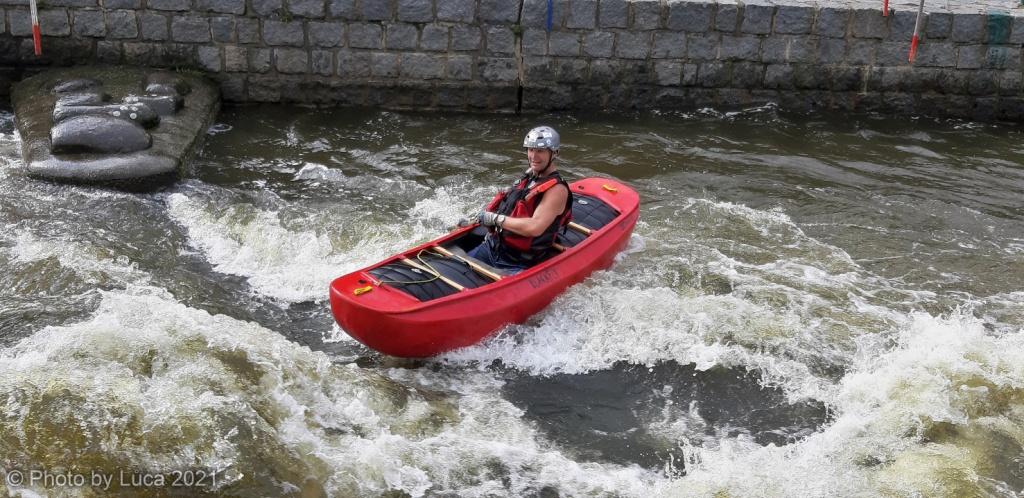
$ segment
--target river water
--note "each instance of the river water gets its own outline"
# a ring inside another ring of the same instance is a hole
[[[179,489],[114,478],[123,493],[270,496],[1015,496],[1024,490],[1024,137],[1019,127],[857,115],[787,115],[770,106],[737,112],[532,116],[445,115],[267,106],[226,108],[187,180],[160,191],[140,194],[43,182],[25,177],[11,113],[0,115],[0,461],[8,472],[170,474],[197,471],[216,476]],[[642,195],[641,217],[627,249],[613,266],[567,291],[540,314],[474,347],[422,362],[382,357],[348,338],[333,322],[326,298],[330,280],[431,238],[475,210],[526,166],[520,137],[540,121],[563,132],[562,170],[569,178],[608,175],[632,184]],[[101,486],[35,482],[0,489],[0,495],[105,495]]]

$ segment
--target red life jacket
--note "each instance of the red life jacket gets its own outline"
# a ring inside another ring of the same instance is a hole
[[[532,175],[528,174],[521,179],[510,189],[498,193],[487,206],[487,210],[510,217],[519,218],[530,218],[540,204],[544,194],[547,190],[559,184],[563,185],[568,193],[565,208],[540,235],[533,237],[522,236],[505,230],[494,231],[488,238],[493,249],[507,260],[521,264],[530,265],[538,263],[552,254],[557,235],[562,232],[571,220],[573,197],[568,185],[556,171],[547,178],[530,188]]]

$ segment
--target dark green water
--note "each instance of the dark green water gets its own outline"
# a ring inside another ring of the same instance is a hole
[[[188,179],[158,192],[139,194],[45,183],[24,176],[11,114],[0,114],[0,462],[6,470],[35,469],[74,472],[206,470],[219,479],[186,490],[234,496],[1012,496],[1024,490],[1024,151],[1017,126],[849,115],[789,115],[768,107],[734,113],[514,116],[446,115],[252,106],[225,109]],[[382,357],[354,342],[334,325],[326,301],[329,280],[431,238],[475,210],[526,166],[521,135],[542,121],[563,133],[562,170],[569,178],[607,175],[631,183],[642,195],[641,221],[615,266],[572,288],[537,316],[477,346],[419,363]],[[158,495],[167,488],[130,486],[120,491]],[[61,490],[80,495],[104,495],[94,486]]]

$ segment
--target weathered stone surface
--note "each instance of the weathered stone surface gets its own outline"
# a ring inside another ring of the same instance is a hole
[[[235,41],[235,17],[221,17],[215,17],[211,18],[211,32],[213,41],[220,43],[230,43]]]
[[[851,11],[846,8],[823,7],[819,9],[816,21],[812,32],[820,36],[834,38],[842,38],[846,36],[851,16]]]
[[[171,22],[171,36],[174,41],[183,42],[207,42],[211,41],[211,35],[208,18],[194,17],[175,16]]]
[[[740,29],[742,33],[753,34],[767,34],[771,32],[773,13],[774,15],[774,7],[770,5],[766,5],[754,3],[748,3],[743,10],[743,17]]]
[[[900,66],[907,65],[908,61],[908,45],[904,42],[883,42],[877,46],[875,63],[880,66]]]
[[[108,9],[138,9],[142,7],[142,0],[99,0],[102,6]],[[72,0],[66,3],[69,4],[82,4],[80,5],[73,5],[76,6],[95,6],[96,4],[95,0]]]
[[[76,36],[85,37],[104,37],[106,34],[106,28],[103,13],[99,11],[88,11],[80,10],[74,12],[73,21],[73,31]]]
[[[74,106],[56,105],[51,116],[55,124],[77,116],[108,116],[138,124],[144,128],[151,128],[157,126],[160,121],[158,114],[148,106],[141,102],[106,105],[80,105]]]
[[[191,9],[191,0],[147,0],[147,6],[149,9],[170,11],[187,11]]]
[[[524,28],[533,28],[546,29],[548,22],[548,5],[547,0],[522,0],[523,4],[520,23]],[[566,13],[562,3],[557,1],[552,3],[551,16],[551,24],[553,29],[559,28]]]
[[[592,57],[611,57],[614,44],[614,33],[603,31],[593,31],[584,34],[583,45],[583,51],[585,55]]]
[[[793,72],[792,66],[785,64],[770,64],[766,66],[763,83],[764,87],[774,89],[794,89]]]
[[[880,15],[877,9],[871,9],[863,8],[854,11],[852,26],[852,33],[854,37],[861,38],[886,38],[888,35],[888,17],[884,17]]]
[[[68,36],[72,32],[67,10],[63,9],[41,9],[38,11],[39,17],[39,22],[41,34],[45,36]],[[8,12],[11,29],[11,34],[17,36],[26,36],[31,34],[31,21],[28,11],[12,10]]]
[[[874,59],[877,42],[870,40],[853,40],[848,43],[846,63],[856,65],[869,65],[874,63]]]
[[[514,34],[510,28],[502,26],[488,26],[486,34],[486,50],[488,54],[495,55],[513,54],[515,45],[515,38]]]
[[[762,42],[761,47],[761,62],[774,64],[786,62],[788,53],[789,45],[793,37],[787,37],[778,36],[765,38]]]
[[[80,97],[86,95],[92,98],[101,98],[102,94],[96,93],[101,91],[102,84],[97,80],[93,78],[72,78],[74,79],[61,80],[54,84],[51,90],[53,94],[57,95],[76,94],[72,96]],[[84,94],[84,92],[89,92],[88,94]]]
[[[714,11],[714,4],[708,3],[699,3],[686,0],[669,0],[668,7],[667,28],[673,30],[704,33],[710,29],[712,18]]]
[[[459,55],[448,56],[448,59],[446,69],[448,79],[461,80],[471,80],[473,75],[473,68],[474,62],[472,57]]]
[[[82,106],[97,106],[105,104],[111,99],[110,95],[103,93],[97,88],[85,90],[88,93],[75,93],[60,95],[56,98],[55,108],[63,107]]]
[[[260,28],[258,19],[244,18],[236,18],[236,29],[238,42],[241,43],[252,44],[259,43],[260,39]]]
[[[788,62],[795,63],[811,63],[816,62],[819,49],[818,46],[818,39],[811,37],[793,37],[790,43],[788,51]]]
[[[905,43],[912,38],[917,16],[917,11],[896,11],[890,15],[890,25],[887,40],[902,41]],[[922,18],[922,34],[927,24],[929,15],[925,13]]]
[[[445,0],[437,2],[436,6],[437,10],[437,20],[444,21],[468,23],[472,22],[475,18],[476,14],[476,1],[472,0]]]
[[[490,57],[478,58],[478,63],[477,72],[482,81],[493,82],[509,82],[514,81],[518,78],[518,74],[515,59],[510,58]]]
[[[244,13],[245,9],[245,0],[195,0],[196,10],[204,12],[227,13],[240,15]]]
[[[1017,70],[1021,68],[1021,59],[1022,55],[1019,47],[992,46],[988,48],[984,65],[985,68],[1000,69]]]
[[[387,26],[385,47],[390,50],[408,50],[416,48],[419,34],[419,32],[415,25],[402,23],[395,23]]]
[[[253,48],[248,50],[249,64],[249,70],[258,73],[264,73],[269,71],[271,66],[271,53],[270,49],[260,48]]]
[[[192,89],[188,82],[182,76],[168,71],[149,73],[146,78],[145,87],[146,92],[151,94],[166,95],[186,95],[190,93]]]
[[[807,6],[779,5],[775,15],[774,28],[774,32],[781,34],[806,34],[810,33],[814,17],[814,9]]]
[[[398,0],[398,20],[404,22],[413,22],[424,23],[434,21],[433,17],[432,4],[430,0]]]
[[[962,46],[957,49],[958,53],[956,67],[959,69],[976,69],[981,68],[985,60],[987,52],[987,47],[982,45],[972,45],[968,46]]]
[[[715,17],[715,30],[731,33],[736,31],[739,18],[739,6],[733,1],[728,1],[719,3]]]
[[[680,84],[683,64],[678,62],[658,61],[654,64],[654,69],[658,84],[664,86],[674,86]]]
[[[763,81],[765,72],[764,65],[758,63],[748,62],[740,62],[732,65],[731,79],[730,86],[736,88],[748,89],[760,87]]]
[[[283,0],[250,0],[253,12],[254,12],[262,18],[265,19],[277,14],[284,8]]]
[[[632,32],[626,31],[617,34],[616,56],[628,59],[644,59],[649,57],[651,49],[651,34],[648,32]]]
[[[716,88],[724,86],[730,79],[730,68],[728,64],[721,62],[707,62],[700,64],[697,79],[697,84],[706,88]]]
[[[225,71],[232,72],[236,72],[245,71],[247,67],[247,48],[234,45],[226,45],[224,48],[224,65]]]
[[[337,66],[338,76],[349,78],[365,78],[370,76],[372,64],[371,55],[365,52],[361,52],[346,50],[339,50],[337,57]]]
[[[573,29],[593,29],[597,27],[597,10],[598,0],[573,0],[570,4],[570,8],[568,16],[566,20],[566,27]]]
[[[376,0],[361,2],[363,18],[368,21],[385,21],[392,20],[394,11],[393,4],[393,0]]]
[[[712,60],[718,58],[719,39],[717,35],[689,35],[687,43],[687,54],[689,59],[698,61],[703,60]]]
[[[990,10],[987,15],[986,30],[986,43],[990,45],[1008,44],[1011,35],[1012,19],[1008,11]]]
[[[159,65],[166,55],[165,46],[155,43],[138,43],[126,42],[123,47],[125,63],[142,66],[154,66]]]
[[[518,19],[519,13],[519,6],[518,2],[511,2],[507,0],[480,0],[479,12],[480,20],[485,23],[495,24],[508,23],[513,23]]]
[[[952,30],[950,38],[955,42],[981,42],[984,40],[986,19],[984,14],[958,14],[953,17]]]
[[[957,53],[955,45],[948,43],[925,43],[920,45],[914,65],[918,66],[927,67],[954,67]]]
[[[576,56],[580,55],[581,43],[579,35],[571,32],[553,32],[550,34],[548,54],[556,56]]]
[[[421,33],[420,40],[420,48],[427,51],[447,51],[449,40],[449,29],[445,26],[434,24],[429,24],[424,27]]]
[[[1011,33],[1007,42],[1014,45],[1024,44],[1024,17],[1019,17],[1015,16],[1012,22]]]
[[[651,56],[654,58],[681,58],[685,56],[686,50],[686,38],[685,33],[670,31],[660,31],[654,33],[653,47]]]
[[[633,13],[632,29],[637,30],[654,30],[662,27],[661,0],[632,0],[631,4]]]
[[[163,95],[148,94],[140,96],[129,95],[124,98],[124,102],[128,104],[134,104],[139,103],[144,104],[155,112],[159,116],[164,117],[173,115],[182,109],[184,105],[184,98],[178,94],[170,95]]]
[[[944,39],[950,36],[952,25],[953,15],[948,12],[930,12],[927,17],[927,24],[922,29],[926,39]]]
[[[70,118],[56,124],[50,133],[51,149],[54,154],[107,153],[122,153],[139,151],[149,148],[151,144],[151,136],[138,124],[108,115],[87,115]]]
[[[307,72],[309,59],[308,54],[305,50],[293,48],[274,48],[275,66],[278,72],[289,74],[299,74]]]
[[[337,18],[344,20],[355,20],[358,16],[355,6],[355,0],[327,0],[327,12],[330,17]]]
[[[439,79],[444,76],[445,64],[445,59],[442,55],[411,53],[401,55],[400,72],[401,76],[410,78],[421,79]]]
[[[374,77],[393,78],[399,76],[399,58],[398,54],[390,53],[376,53],[372,55],[371,68],[371,72]]]
[[[522,40],[522,50],[524,54],[531,55],[547,55],[547,45],[548,35],[546,31],[539,29],[528,29],[523,33]]]
[[[480,48],[482,39],[480,28],[476,26],[464,26],[458,25],[451,28],[451,49],[455,51],[475,51]]]
[[[106,63],[116,64],[121,62],[123,50],[121,42],[108,41],[104,40],[98,40],[96,46],[96,56],[98,61]]]
[[[296,21],[285,22],[279,21],[267,20],[262,23],[262,36],[265,43],[274,46],[302,46],[304,43],[304,35],[302,22]],[[357,25],[350,26],[350,35],[355,30]],[[379,38],[379,26],[376,26],[378,33]],[[379,46],[369,47],[370,48],[379,48]]]
[[[846,42],[844,39],[827,38],[820,38],[818,44],[818,59],[821,64],[838,64],[843,62],[845,58]]]
[[[628,25],[628,5],[625,0],[601,0],[599,3],[598,23],[600,28],[626,28]]]
[[[201,46],[197,48],[197,61],[200,67],[207,71],[214,72],[220,72],[222,69],[222,58],[220,48],[216,46]]]
[[[296,16],[311,18],[321,18],[325,15],[326,9],[325,0],[288,0],[288,12]]]
[[[134,11],[126,10],[118,10],[106,13],[106,22],[108,35],[112,38],[137,38],[139,32],[137,19]]]
[[[723,35],[721,39],[720,53],[719,57],[724,60],[758,60],[760,51],[760,38],[753,36],[743,36]]]

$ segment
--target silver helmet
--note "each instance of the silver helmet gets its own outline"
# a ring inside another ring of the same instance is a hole
[[[559,151],[560,141],[559,133],[549,126],[539,126],[529,131],[524,139],[523,146],[526,148],[544,148],[549,149],[555,152]]]

